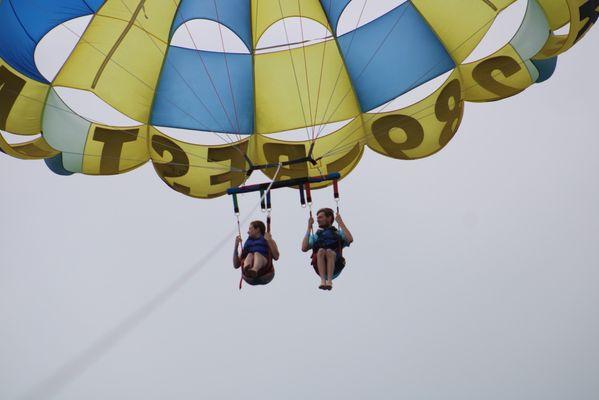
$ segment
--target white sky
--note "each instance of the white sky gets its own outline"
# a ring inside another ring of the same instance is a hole
[[[561,58],[554,79],[500,103],[468,104],[460,132],[445,150],[431,158],[403,163],[368,152],[354,173],[341,184],[342,212],[357,241],[347,250],[348,266],[329,294],[317,290],[318,281],[298,247],[305,228],[305,213],[298,205],[297,193],[287,190],[274,193],[274,234],[283,252],[274,282],[267,287],[237,290],[238,274],[229,266],[234,237],[191,281],[127,335],[54,397],[63,400],[242,398],[285,399],[327,398],[486,399],[594,400],[599,392],[599,314],[598,186],[599,138],[596,116],[599,35],[595,31]],[[222,238],[235,227],[229,198],[200,202],[177,194],[161,183],[150,165],[119,177],[55,176],[40,162],[25,162],[0,156],[0,221],[0,399],[11,399],[23,394],[82,352],[202,258]],[[318,206],[332,205],[330,190],[316,194]],[[242,210],[249,210],[257,199],[243,198]]]

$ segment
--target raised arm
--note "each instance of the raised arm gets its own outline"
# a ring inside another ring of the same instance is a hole
[[[235,240],[235,245],[233,255],[233,265],[235,269],[238,269],[241,265],[240,259],[239,257],[238,248],[242,241],[241,237],[237,236]]]
[[[302,242],[301,248],[302,252],[308,252],[310,249],[310,245],[309,241],[314,221],[313,217],[310,217],[308,223],[307,230]]]
[[[348,244],[351,244],[354,240],[354,239],[351,233],[345,224],[342,218],[338,212],[336,216],[336,221],[338,222],[339,226],[339,228],[343,230],[344,235]]]
[[[280,255],[277,244],[276,243],[269,232],[267,232],[264,237],[267,242],[271,252],[272,256],[272,257],[275,261],[279,259]]]

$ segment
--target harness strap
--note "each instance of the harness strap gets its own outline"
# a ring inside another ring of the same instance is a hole
[[[242,287],[243,277],[243,266],[244,260],[240,259],[240,267],[241,275],[239,285],[239,289],[240,291]],[[236,216],[238,232],[240,238],[242,237],[241,232],[239,216],[239,214],[237,211]],[[240,248],[242,249],[242,244],[240,244]],[[239,249],[236,250],[239,251]],[[238,257],[239,259],[239,254]]]
[[[337,214],[339,214],[339,204],[340,200],[338,184],[338,180],[334,180],[333,183],[334,198],[336,203],[336,206]]]
[[[266,210],[270,210],[272,209],[271,198],[271,191],[269,190],[266,194]]]
[[[267,232],[270,233],[271,231],[271,218],[272,208],[271,197],[271,193],[269,190],[266,194],[266,207],[267,219],[266,217],[267,223]],[[269,252],[270,254],[270,249]]]
[[[271,200],[270,193],[279,175],[283,163],[276,164],[277,168],[272,180],[265,189],[261,190],[260,202],[263,210],[268,212],[268,216],[267,220],[268,226],[268,232],[270,232],[270,222]],[[237,193],[228,193],[232,194],[239,236],[241,237],[241,231],[239,218],[240,212],[237,197]],[[239,290],[241,290],[243,281],[243,265],[245,262],[245,257],[242,261],[240,258],[241,265],[240,266],[241,276],[239,284]],[[272,262],[272,254],[269,246],[268,251],[269,254],[267,267],[268,266],[274,269]],[[248,174],[248,176],[255,167],[250,161],[251,168]],[[266,204],[263,203],[266,197]],[[247,155],[245,155],[246,159]]]
[[[233,194],[232,196],[234,208],[234,213],[238,216],[239,216],[240,210],[239,211],[238,199],[236,194]]]
[[[312,200],[311,191],[310,182],[306,182],[305,185],[305,190],[306,198],[309,210],[309,214],[310,218],[313,218],[312,205]],[[311,233],[313,233],[313,227],[310,228]]]
[[[302,184],[299,186],[300,202],[301,205],[304,209],[306,206],[306,202],[305,195],[304,184]]]
[[[334,180],[333,183],[334,197],[337,201],[339,198],[339,193],[338,184],[338,180]]]
[[[260,189],[260,193],[261,211],[264,212],[265,212],[267,207],[266,206],[265,200],[264,191],[263,189]]]

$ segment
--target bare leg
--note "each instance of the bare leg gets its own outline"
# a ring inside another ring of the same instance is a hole
[[[243,267],[243,271],[245,271],[253,265],[254,261],[254,255],[255,254],[251,253],[247,255],[244,261]]]
[[[332,287],[333,283],[333,275],[335,266],[336,256],[336,252],[332,250],[328,249],[326,253],[326,257],[327,273],[326,285]]]
[[[324,249],[319,249],[317,253],[317,262],[318,272],[321,279],[321,283],[319,288],[323,289],[323,288],[326,283],[326,250]]]
[[[252,270],[256,272],[256,275],[263,268],[267,265],[268,261],[266,257],[265,257],[260,253],[254,253],[253,263]]]

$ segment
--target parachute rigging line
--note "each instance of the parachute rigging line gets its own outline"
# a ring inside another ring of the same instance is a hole
[[[332,102],[333,96],[337,89],[339,80],[344,69],[346,63],[341,63],[330,97],[323,113],[323,121],[326,121],[326,115]],[[347,54],[346,58],[351,52],[356,34],[356,32],[359,26],[364,13],[367,2],[368,1],[364,1],[361,11],[357,20],[356,25],[354,29],[351,34],[352,35],[350,41],[348,45]],[[324,125],[320,127],[316,136],[316,140],[319,137],[324,129]],[[329,7],[329,16],[330,14],[330,10],[332,7],[332,0],[330,0]],[[334,115],[334,111],[330,116]],[[399,18],[401,19],[401,14]]]
[[[405,13],[405,10],[399,17],[394,25],[385,37],[365,66],[358,75],[356,79],[360,79],[368,66],[372,61],[386,40],[390,35]],[[459,43],[451,52],[455,51],[461,47],[488,25],[492,21],[497,17],[495,15],[489,19],[475,31],[464,40]],[[330,149],[322,156],[316,159],[317,161],[323,158],[334,150],[340,143],[344,142],[355,132],[363,127],[363,123],[362,126],[358,126],[342,139],[341,138],[339,143]],[[412,82],[412,86],[418,82],[435,68],[442,62],[438,62],[432,65],[431,67]],[[341,105],[344,99],[352,92],[350,88],[344,95],[336,107],[331,114],[331,118]],[[379,110],[382,111],[391,104],[387,103]],[[373,114],[368,121],[372,120],[378,114]],[[357,143],[362,139],[358,139],[353,143]],[[352,35],[352,43],[354,37]],[[480,85],[476,84],[472,87]]]
[[[353,133],[362,128],[362,125],[356,128],[343,138],[338,141],[337,144],[322,155],[314,159],[309,157],[283,162],[283,165],[290,165],[308,161],[315,165],[319,161],[340,153],[353,146],[357,143],[363,142],[367,137],[376,137],[377,133],[372,132],[366,134],[361,138],[350,141],[345,145],[339,147],[341,144],[346,142]],[[228,170],[236,172],[246,172],[249,176],[254,170],[261,169],[272,168],[277,166],[277,164],[254,165],[250,164],[250,168],[246,170],[231,167],[230,169],[223,167],[222,170]],[[18,97],[22,97],[34,102],[43,103],[39,100],[5,87],[3,90],[12,92]],[[490,20],[489,20],[474,33],[458,44],[455,49],[459,48],[484,27]],[[411,114],[405,114],[412,117],[436,105],[432,104],[421,109]],[[76,115],[72,110],[68,110],[49,104],[45,105],[49,107]],[[206,157],[197,154],[183,151],[188,155],[209,161]],[[475,82],[470,86],[463,89],[462,92],[466,92],[471,89],[481,85]],[[190,165],[190,167],[209,169],[216,169],[216,167],[211,167],[200,165]],[[97,156],[85,153],[65,152],[63,153],[71,154]],[[500,75],[500,70],[492,73],[493,78]],[[434,112],[419,117],[424,118],[434,114]],[[135,77],[135,75],[123,67],[118,65],[123,69]],[[127,159],[130,161],[148,161],[144,160]],[[380,109],[383,110],[390,104],[387,104]],[[518,62],[519,65],[524,65],[526,62]],[[141,137],[142,140],[147,140],[147,137]],[[368,121],[376,117],[374,114]],[[71,32],[81,38],[81,37],[71,30]],[[171,148],[171,147],[165,144],[165,147]],[[173,147],[174,150],[180,150]],[[188,114],[191,118],[195,118]],[[350,47],[352,42],[350,40]]]
[[[353,139],[348,142],[351,138],[351,134],[347,135],[339,140],[335,145],[315,160],[311,157],[301,161],[301,162],[310,161],[308,162],[318,161],[338,153],[342,149],[346,148],[348,146],[352,146],[352,143],[359,143],[364,141],[368,137],[375,137],[378,133],[373,132],[367,134],[361,135],[361,137],[357,139]],[[145,82],[136,75],[121,65],[115,60],[110,60],[122,69],[128,73],[135,78],[145,86],[150,87]],[[232,146],[238,151],[243,154],[245,159],[249,162],[250,165],[249,170],[244,170],[250,173],[256,169],[263,169],[261,168],[256,168],[251,164],[251,160],[249,160],[247,154],[245,154],[239,150],[238,146]],[[482,29],[483,29],[488,22],[487,22],[467,38],[455,47],[455,50],[459,48]],[[88,42],[84,39],[78,34],[69,29],[69,27],[65,25],[65,27],[71,31],[75,35],[84,42],[87,43],[97,51],[103,55],[102,51],[92,44]],[[185,153],[208,161],[209,160],[205,157],[198,155],[186,151],[182,151]],[[462,90],[463,93],[469,90],[474,87],[481,86],[477,82],[472,85]],[[412,116],[432,107],[434,106],[432,105],[427,106],[413,114],[409,114]],[[331,96],[325,110],[325,115],[329,108],[333,96]],[[338,84],[340,73],[338,75],[338,79],[336,80],[333,93],[336,91]],[[355,128],[351,133],[355,132],[358,128],[359,129],[363,128],[364,124],[363,122],[359,127]],[[353,34],[349,44],[351,48],[355,34]],[[377,116],[374,114],[367,119],[368,122]],[[183,112],[187,114],[185,111],[181,109],[175,104],[172,105],[177,108],[178,108]],[[28,98],[25,94],[20,93],[16,96],[22,96]],[[324,128],[324,125],[320,127],[319,136]],[[434,114],[432,113],[419,117],[423,118],[425,117]],[[12,91],[9,87],[5,87],[4,90]],[[345,95],[342,99],[346,97],[350,93],[351,89]],[[193,116],[188,114],[192,118],[198,122],[200,122]],[[203,168],[207,168],[204,166],[197,165],[196,167]],[[495,15],[488,20],[491,21],[496,17]],[[297,75],[295,75],[296,80],[296,84],[299,87],[297,79]],[[383,106],[382,109],[383,111],[389,104]],[[147,137],[141,137],[142,140],[147,140]],[[363,13],[366,4],[364,4],[362,10]],[[344,63],[340,68],[340,72],[342,71]],[[312,151],[314,144],[314,140],[311,146]],[[282,8],[281,4],[279,0],[279,8]],[[39,100],[35,99],[30,99],[35,101],[40,102]],[[245,171],[237,168],[236,171]],[[304,112],[304,121],[305,119],[305,110],[301,110]],[[521,66],[524,62],[518,62]],[[496,76],[499,74],[496,73],[491,76]],[[155,45],[157,44],[154,41],[151,42]],[[388,35],[382,40],[385,41]],[[121,0],[121,1],[126,7],[126,4]],[[229,170],[233,171],[235,169],[232,168]],[[486,2],[489,0],[481,0]],[[228,142],[224,138],[223,141]],[[257,5],[259,0],[256,0]],[[81,154],[79,153],[71,153],[74,154]],[[256,17],[256,24],[258,22]],[[150,36],[148,32],[145,33]],[[342,144],[347,143],[346,146]],[[188,83],[185,84],[189,87]],[[338,109],[339,105],[335,108]],[[256,16],[258,11],[256,10]],[[182,149],[176,149],[180,151]],[[193,93],[195,94],[197,98],[197,94]],[[71,113],[76,114],[71,111]],[[333,111],[332,116],[335,111]],[[293,61],[293,57],[291,60]],[[358,24],[359,26],[359,19]]]
[[[198,56],[206,74],[215,93],[223,111],[228,120],[231,125],[232,130],[235,130],[235,126],[231,120],[217,88],[202,55],[190,30],[186,22],[184,25],[189,36],[196,51],[195,52]]]
[[[278,0],[278,3],[280,11],[287,43],[288,52],[290,59],[299,100],[302,113],[307,136],[307,140],[310,140],[310,136],[309,132],[308,123],[306,119],[306,114],[301,93],[298,76],[296,68],[295,63],[291,49],[290,40],[283,10],[281,0]],[[300,16],[300,22],[302,17]]]
[[[206,110],[209,116],[216,122],[219,123],[214,116],[190,85],[181,75],[177,68],[172,66],[181,78],[184,83],[190,90]],[[153,87],[144,81],[142,79],[115,60],[111,58],[110,62],[114,63],[118,67],[129,74],[146,87],[151,90],[156,90]],[[66,25],[63,26],[76,36],[83,43],[87,44],[99,53],[106,56],[104,52],[92,43],[86,40],[76,32],[71,29]],[[202,125],[204,130],[209,130],[202,122],[192,115],[167,98],[166,101],[199,124]],[[151,41],[164,56],[165,54],[155,43],[152,36],[144,30],[143,31],[152,39]],[[234,143],[219,136],[225,143]],[[218,132],[213,132],[218,135]]]
[[[279,163],[278,167],[270,183],[265,189],[260,188],[260,199],[256,206],[246,218],[243,223],[245,223],[259,206],[262,210],[267,212],[267,226],[268,232],[270,232],[271,222],[271,203],[270,192],[279,174],[283,164]],[[239,218],[240,214],[239,204],[238,202],[237,193],[232,193],[237,230],[239,237],[242,238],[241,227],[241,223]],[[243,266],[240,266],[241,277],[239,283],[239,291],[242,287],[243,277]],[[241,246],[238,251],[242,250]]]
[[[217,97],[225,115],[228,121],[231,125],[233,132],[235,128],[232,122],[220,95],[214,83],[213,78],[208,69],[186,22],[185,25],[186,30],[191,40],[203,66],[206,74]],[[217,21],[219,29],[228,78],[231,90],[232,101],[234,107],[237,126],[237,133],[235,133],[238,142],[244,140],[239,133],[240,129],[240,124],[237,114],[236,103],[231,83],[230,71],[227,59],[221,25],[219,20],[216,2],[214,4],[217,17]],[[212,119],[218,124],[218,122],[210,110],[201,99],[196,92],[182,75],[175,65],[171,65],[188,89],[192,92],[194,96],[202,105],[206,110]],[[240,150],[238,144],[231,140],[223,139],[217,132],[213,132],[222,140],[226,143],[231,144],[236,151],[252,166],[252,163],[248,156]],[[154,38],[143,28],[144,33],[150,38],[153,43],[165,57],[163,62],[166,63],[167,58],[165,53],[154,43]],[[173,1],[179,11],[182,2],[177,5],[176,0]],[[120,0],[129,11],[129,8],[125,5],[124,0]],[[192,117],[195,121],[199,122],[196,117]],[[172,105],[173,103],[167,99]],[[225,133],[225,137],[229,136]],[[177,108],[181,110],[179,106]]]
[[[43,104],[47,107],[66,113],[79,116],[74,111],[69,108],[67,109],[54,105],[46,103],[38,99],[28,96],[24,93],[20,93],[8,87],[4,87],[3,91],[14,93],[16,97],[24,98],[30,101]],[[198,154],[190,152],[186,152],[182,149],[181,149],[165,144],[163,146],[168,149],[179,151],[182,151],[189,156],[208,161],[214,164],[218,163]],[[112,159],[119,159],[138,162],[146,162],[151,160],[149,160],[115,157],[104,156],[105,158]],[[101,157],[100,155],[96,155],[84,152],[82,153],[78,152],[60,151],[63,153],[77,155],[82,155],[94,157]],[[242,173],[246,172],[248,170],[231,167],[224,167],[222,168],[218,168],[218,169]],[[189,164],[190,167],[209,169],[217,169],[216,167],[192,164]],[[137,136],[137,139],[148,141],[148,138],[143,136]],[[121,131],[127,135],[133,136],[134,134],[125,130]],[[173,165],[181,165],[183,164],[171,163]]]
[[[194,96],[202,105],[214,122],[218,123],[218,122],[210,110],[201,99],[193,88],[183,76],[175,65],[171,65],[181,79]],[[162,49],[154,43],[154,38],[146,29],[142,29],[146,36],[150,39],[152,43],[164,57],[163,60],[163,64],[167,62],[166,53],[162,51]],[[221,105],[226,116],[230,124],[232,123],[221,100]],[[188,27],[186,25],[186,29],[198,53],[197,48]],[[124,0],[119,0],[129,12],[133,12],[127,5]],[[223,138],[217,134],[218,137],[226,143],[233,143],[233,142]],[[176,1],[173,0],[173,2],[177,7],[178,11],[182,2],[178,5],[176,5]],[[213,81],[207,69],[206,72],[211,82]],[[194,118],[195,122],[201,123],[201,122]],[[218,93],[215,88],[216,93],[218,97]],[[172,104],[174,103],[168,101]],[[141,24],[143,28],[143,24]],[[179,107],[177,107],[182,111]],[[234,128],[232,124],[233,130]],[[220,102],[220,96],[219,99]]]
[[[225,115],[233,130],[236,130],[223,103],[218,91],[215,86],[211,75],[207,68],[188,27],[184,25],[198,54],[217,97]],[[175,65],[169,64],[175,71],[181,80],[207,112],[214,122],[218,123],[214,115],[204,102]],[[228,138],[229,134],[224,133],[224,137],[218,132],[212,132],[225,143],[230,144],[251,164],[247,156],[239,149],[237,144]],[[163,64],[167,62],[166,54],[154,41],[154,37],[145,29],[141,29],[164,57]],[[203,123],[167,98],[166,101],[201,125],[205,125]],[[132,11],[123,0],[119,0],[130,13]],[[236,133],[237,141],[243,140],[240,134]],[[120,67],[132,75],[131,71],[127,71],[124,67]],[[81,38],[78,34],[72,31],[72,33]],[[239,121],[237,120],[238,131],[239,129]],[[229,70],[227,67],[227,72],[230,78]],[[176,6],[176,0],[172,1]],[[112,58],[110,61],[114,62],[118,65]],[[176,7],[179,9],[181,3]],[[236,104],[233,96],[233,103]],[[99,52],[103,54],[100,50],[96,48]],[[223,45],[223,53],[224,51],[224,43]],[[226,130],[222,126],[221,129]],[[210,130],[206,128],[204,130]],[[226,52],[225,55],[226,62]]]
[[[19,399],[24,400],[37,400],[41,398],[50,398],[57,394],[80,376],[103,357],[112,350],[129,334],[149,318],[161,307],[170,300],[194,278],[207,264],[229,241],[231,236],[235,234],[235,229],[228,233],[195,264],[181,274],[166,287],[136,309],[112,328],[94,341],[76,356],[68,360],[51,375],[33,387]],[[260,206],[259,201],[240,224],[245,224]],[[269,188],[275,183],[274,178],[270,183]]]
[[[376,137],[384,132],[372,132],[364,134],[362,138],[354,139],[343,146],[338,148],[339,145],[344,142],[355,132],[363,127],[360,126],[349,133],[346,137],[342,139],[334,146],[321,156],[315,159],[317,162],[321,160],[329,157],[335,154],[341,153],[348,149],[353,147],[356,143],[360,143],[369,137]],[[430,105],[426,106],[421,109],[410,114],[403,114],[410,117],[414,117],[424,111],[436,107],[435,103]],[[475,83],[462,89],[460,93],[465,93],[476,87],[481,87],[480,83]],[[435,111],[419,116],[417,120],[423,119],[430,116],[435,115]],[[500,71],[491,72],[491,77],[497,77],[503,73]],[[366,121],[368,122],[375,118],[378,115],[374,114]],[[519,65],[525,65],[526,61],[515,61]],[[381,111],[385,109],[388,105],[381,107]]]
[[[314,146],[316,139],[315,132],[316,134],[316,123],[318,112],[318,108],[320,100],[320,96],[324,69],[325,59],[327,44],[329,40],[328,35],[328,29],[325,33],[324,43],[321,63],[320,70],[319,82],[318,87],[316,98],[315,115],[315,120],[314,124],[312,128],[312,144],[310,148],[309,156],[312,156]],[[330,15],[332,8],[332,1],[330,1],[329,6],[328,15]],[[334,35],[330,37],[334,39]],[[303,32],[302,34],[302,40],[303,38]],[[326,115],[323,113],[323,117]],[[330,95],[332,96],[334,92]],[[343,66],[343,63],[340,64]],[[307,67],[306,70],[307,73]]]
[[[397,19],[389,31],[383,38],[377,47],[372,55],[368,60],[364,67],[358,75],[356,79],[359,79],[378,53],[387,40],[390,36],[393,31],[407,12],[407,7],[399,14]],[[357,30],[359,26],[367,1],[365,1],[356,25],[356,27],[352,33],[352,37],[350,41],[350,47],[348,51],[348,55],[355,38]],[[346,92],[328,118],[331,118],[337,111],[347,96],[352,93],[352,89],[346,91]],[[324,126],[321,126],[317,137],[319,137],[323,130],[324,130]],[[330,106],[330,100],[324,114],[325,116],[328,110],[328,106]],[[333,94],[337,87],[338,79],[334,88]],[[352,88],[354,84],[352,79]],[[331,94],[331,101],[333,97]],[[344,64],[340,67],[343,68]]]
[[[345,99],[352,91],[356,81],[360,79],[366,70],[370,65],[376,56],[387,40],[391,35],[403,17],[406,13],[408,8],[405,6],[395,22],[380,42],[373,53],[368,59],[368,60],[355,79],[352,79],[352,85],[350,89],[346,91],[346,92],[341,99],[338,104],[332,112],[329,117],[330,119],[334,115],[342,104]],[[355,35],[356,30],[353,34]],[[320,131],[322,132],[323,127]]]
[[[316,115],[312,116],[311,94],[310,87],[310,83],[308,75],[308,68],[306,50],[306,46],[302,44],[302,48],[304,63],[304,69],[306,81],[306,86],[308,101],[308,106],[310,118],[310,126],[315,126]],[[300,0],[297,1],[299,13],[301,39],[303,43],[305,40],[303,26],[303,19],[301,5]],[[326,40],[324,43],[324,48],[326,49]],[[313,133],[312,131],[311,139],[313,140]],[[291,48],[290,44],[288,48]],[[318,112],[315,110],[315,114]],[[322,61],[324,62],[324,58]],[[311,129],[314,130],[314,128]]]
[[[113,59],[109,60],[148,88],[152,89],[150,85],[143,81],[143,80]],[[72,30],[66,25],[63,26],[83,42],[89,45],[102,55],[107,56],[104,52],[98,48],[93,44],[82,38],[82,36]],[[204,107],[210,116],[217,122],[215,118],[207,107],[187,82],[180,74],[174,65],[173,67],[181,77],[185,84],[192,92]],[[182,149],[171,146],[167,144],[163,144],[164,147],[174,150],[181,151],[190,156],[202,159],[206,161],[212,161],[205,157],[195,153],[185,151]],[[241,154],[251,166],[251,161],[233,142],[223,138],[218,132],[213,132],[225,143],[232,144],[235,149]],[[45,103],[41,101],[10,89],[9,87],[5,87],[3,90],[15,93],[18,97],[22,97],[35,102]],[[170,104],[200,124],[203,124],[198,119],[181,108],[170,100],[166,99]],[[75,115],[79,115],[69,108],[68,110],[49,104],[44,104],[47,106],[63,112],[67,112]],[[231,167],[230,171],[241,172],[247,171]],[[211,169],[211,167],[197,165],[193,167]],[[87,155],[94,156],[86,153],[76,153],[72,152],[70,154]],[[138,137],[139,139],[147,141],[148,137]],[[131,12],[124,2],[121,0],[125,7]],[[154,41],[151,42],[161,51]],[[149,36],[153,40],[150,34],[143,30]],[[146,160],[138,160],[141,161],[148,161]],[[70,152],[63,152],[68,154]],[[132,158],[130,161],[134,161]]]
[[[231,92],[232,103],[233,103],[235,117],[237,125],[237,131],[239,132],[241,130],[239,120],[235,98],[232,83],[230,70],[229,65],[227,59],[227,53],[225,48],[225,44],[222,29],[222,24],[221,24],[216,0],[213,0],[216,16],[216,22],[218,23],[219,31],[223,53],[227,74],[230,92]],[[238,134],[238,139],[240,139]]]
[[[493,17],[488,20],[464,40],[459,42],[457,46],[449,52],[455,51],[461,47],[477,34],[496,18],[495,14]],[[364,122],[363,124],[355,128],[324,154],[316,159],[318,161],[330,155],[338,146],[340,144],[346,141],[351,135],[364,126]],[[437,62],[415,80],[412,85],[416,84],[420,80],[436,67],[440,65],[440,62]],[[332,117],[342,103],[343,99],[351,92],[351,88],[345,94],[340,102],[331,115]],[[477,82],[472,85],[462,90],[462,94],[475,87],[480,86]],[[434,104],[428,106],[421,110],[408,116],[414,116],[424,110],[435,106]],[[359,143],[363,138],[359,139],[355,139],[349,142],[351,144]],[[380,111],[384,110],[391,104],[390,102],[381,107]],[[367,121],[369,122],[377,116],[378,115],[373,113]],[[366,67],[359,73],[357,79],[359,79],[362,75]],[[364,137],[375,136],[374,132],[369,134],[365,134]],[[497,76],[501,71],[495,71],[491,76]],[[372,61],[376,52],[370,59],[366,66]],[[435,114],[433,113],[420,117],[422,118]],[[520,65],[525,64],[525,61],[517,63]],[[388,33],[390,34],[394,28]]]

